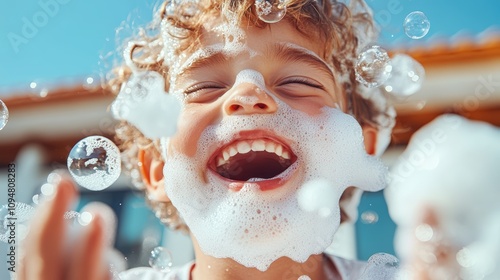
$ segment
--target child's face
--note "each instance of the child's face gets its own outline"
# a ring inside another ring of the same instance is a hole
[[[216,32],[210,32],[205,35],[203,47],[214,51],[208,55],[195,54],[185,67],[181,68],[175,84],[175,91],[180,91],[184,93],[185,106],[179,121],[178,132],[171,142],[175,150],[189,156],[194,156],[201,133],[209,126],[236,115],[275,114],[279,109],[278,100],[295,109],[310,115],[321,115],[321,108],[341,106],[342,94],[331,67],[321,58],[322,47],[320,42],[306,38],[295,30],[289,23],[284,21],[272,25],[270,28],[249,28],[245,30],[245,47],[233,49],[221,48],[225,41],[224,35]]]
[[[367,156],[363,146],[362,131],[355,119],[336,108],[343,107],[339,82],[330,68],[322,59],[321,42],[307,39],[286,22],[282,21],[262,29],[249,27],[237,28],[232,25],[217,25],[204,35],[199,50],[182,58],[171,81],[171,93],[184,95],[184,106],[179,121],[177,134],[169,140],[164,169],[166,193],[183,218],[205,253],[218,258],[229,257],[245,265],[265,270],[273,260],[286,256],[296,261],[305,261],[310,255],[321,253],[331,242],[340,219],[338,201],[345,188],[353,185],[372,192],[383,188],[383,174],[385,170],[380,162]],[[326,193],[314,192],[311,196],[324,197],[322,206],[312,205],[313,209],[305,210],[297,197],[305,183],[319,178],[326,180]]]

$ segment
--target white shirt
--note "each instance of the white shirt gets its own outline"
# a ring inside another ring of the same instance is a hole
[[[183,266],[172,269],[169,273],[163,273],[149,267],[141,267],[135,268],[122,272],[119,276],[121,280],[190,280],[191,270],[194,268],[195,262],[191,261]],[[342,259],[342,258],[326,254],[324,254],[325,258],[332,263],[326,262],[324,267],[327,280],[356,280],[361,278],[367,264],[368,263],[359,261]],[[385,278],[384,279],[391,279],[394,277]],[[387,277],[387,273],[383,274]],[[341,278],[338,278],[339,274]]]

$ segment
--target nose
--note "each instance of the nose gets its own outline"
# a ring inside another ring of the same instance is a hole
[[[224,110],[227,115],[261,114],[268,114],[276,112],[277,108],[277,105],[274,99],[267,93],[256,85],[251,83],[243,83],[233,88],[229,98],[224,104]]]

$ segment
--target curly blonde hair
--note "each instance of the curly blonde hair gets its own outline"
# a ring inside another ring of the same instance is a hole
[[[376,128],[387,126],[387,123],[381,123],[379,116],[384,115],[386,108],[376,107],[372,100],[361,95],[362,87],[356,83],[354,68],[357,54],[368,34],[376,33],[370,12],[363,0],[351,0],[349,6],[336,0],[286,0],[287,11],[284,19],[290,22],[303,36],[324,43],[322,58],[344,77],[342,84],[348,112],[354,116],[361,125],[369,125]],[[208,16],[217,18],[228,12],[236,16],[238,22],[265,29],[269,24],[260,20],[257,15],[254,0],[188,0],[184,1],[172,0],[163,3],[157,12],[156,17],[149,28],[150,33],[142,30],[134,41],[129,42],[124,54],[127,64],[115,69],[113,78],[109,84],[111,91],[117,95],[123,83],[127,81],[132,73],[132,68],[158,72],[165,78],[165,88],[168,93],[171,70],[168,56],[178,56],[182,53],[193,51],[201,42],[201,36],[204,22]],[[145,137],[138,129],[126,121],[122,121],[116,129],[116,138],[123,152],[123,161],[125,169],[129,171],[135,185],[140,188],[144,188],[138,169],[141,164],[138,160],[138,152],[142,149],[152,149],[156,156],[160,157],[158,143]],[[146,200],[161,221],[173,229],[187,230],[186,226],[171,203],[154,201],[146,196]],[[169,53],[165,52],[166,48],[171,49]],[[350,10],[357,10],[355,14]]]

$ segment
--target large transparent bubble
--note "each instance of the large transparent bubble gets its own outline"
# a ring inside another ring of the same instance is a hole
[[[420,90],[425,78],[425,71],[422,65],[411,57],[405,54],[396,54],[391,60],[392,68],[391,75],[384,84],[384,90],[394,96],[410,96]]]
[[[255,5],[258,17],[263,21],[267,23],[275,23],[280,21],[285,16],[286,12],[286,0],[256,0]]]
[[[9,112],[7,107],[3,101],[1,99],[0,101],[0,130],[2,130],[4,128],[8,121],[9,117]]]
[[[372,280],[391,279],[395,279],[399,269],[399,260],[394,256],[390,254],[382,253],[378,253],[371,256],[368,261],[364,270],[359,280]]]
[[[152,268],[161,272],[169,272],[172,266],[172,257],[170,251],[163,247],[155,247],[151,252],[149,263]]]
[[[379,46],[375,45],[370,45],[362,50],[358,56],[356,66],[355,65],[356,80],[365,86],[370,88],[377,87],[383,84],[389,78],[391,74],[392,68],[391,62],[387,53],[384,49]]]
[[[67,165],[70,173],[79,185],[90,190],[102,190],[108,187],[117,180],[121,172],[121,167],[120,154],[119,150],[112,141],[102,136],[90,136],[78,142],[71,150],[67,160]]]
[[[15,202],[7,204],[0,206],[0,241],[6,243],[13,242],[9,240],[16,240],[16,242],[24,239],[27,234],[29,230],[29,221],[34,214],[34,208],[27,204],[19,202]]]
[[[405,32],[407,36],[413,39],[420,39],[427,35],[429,31],[430,27],[430,23],[428,19],[424,13],[420,11],[414,11],[407,15],[405,19],[403,24]]]

